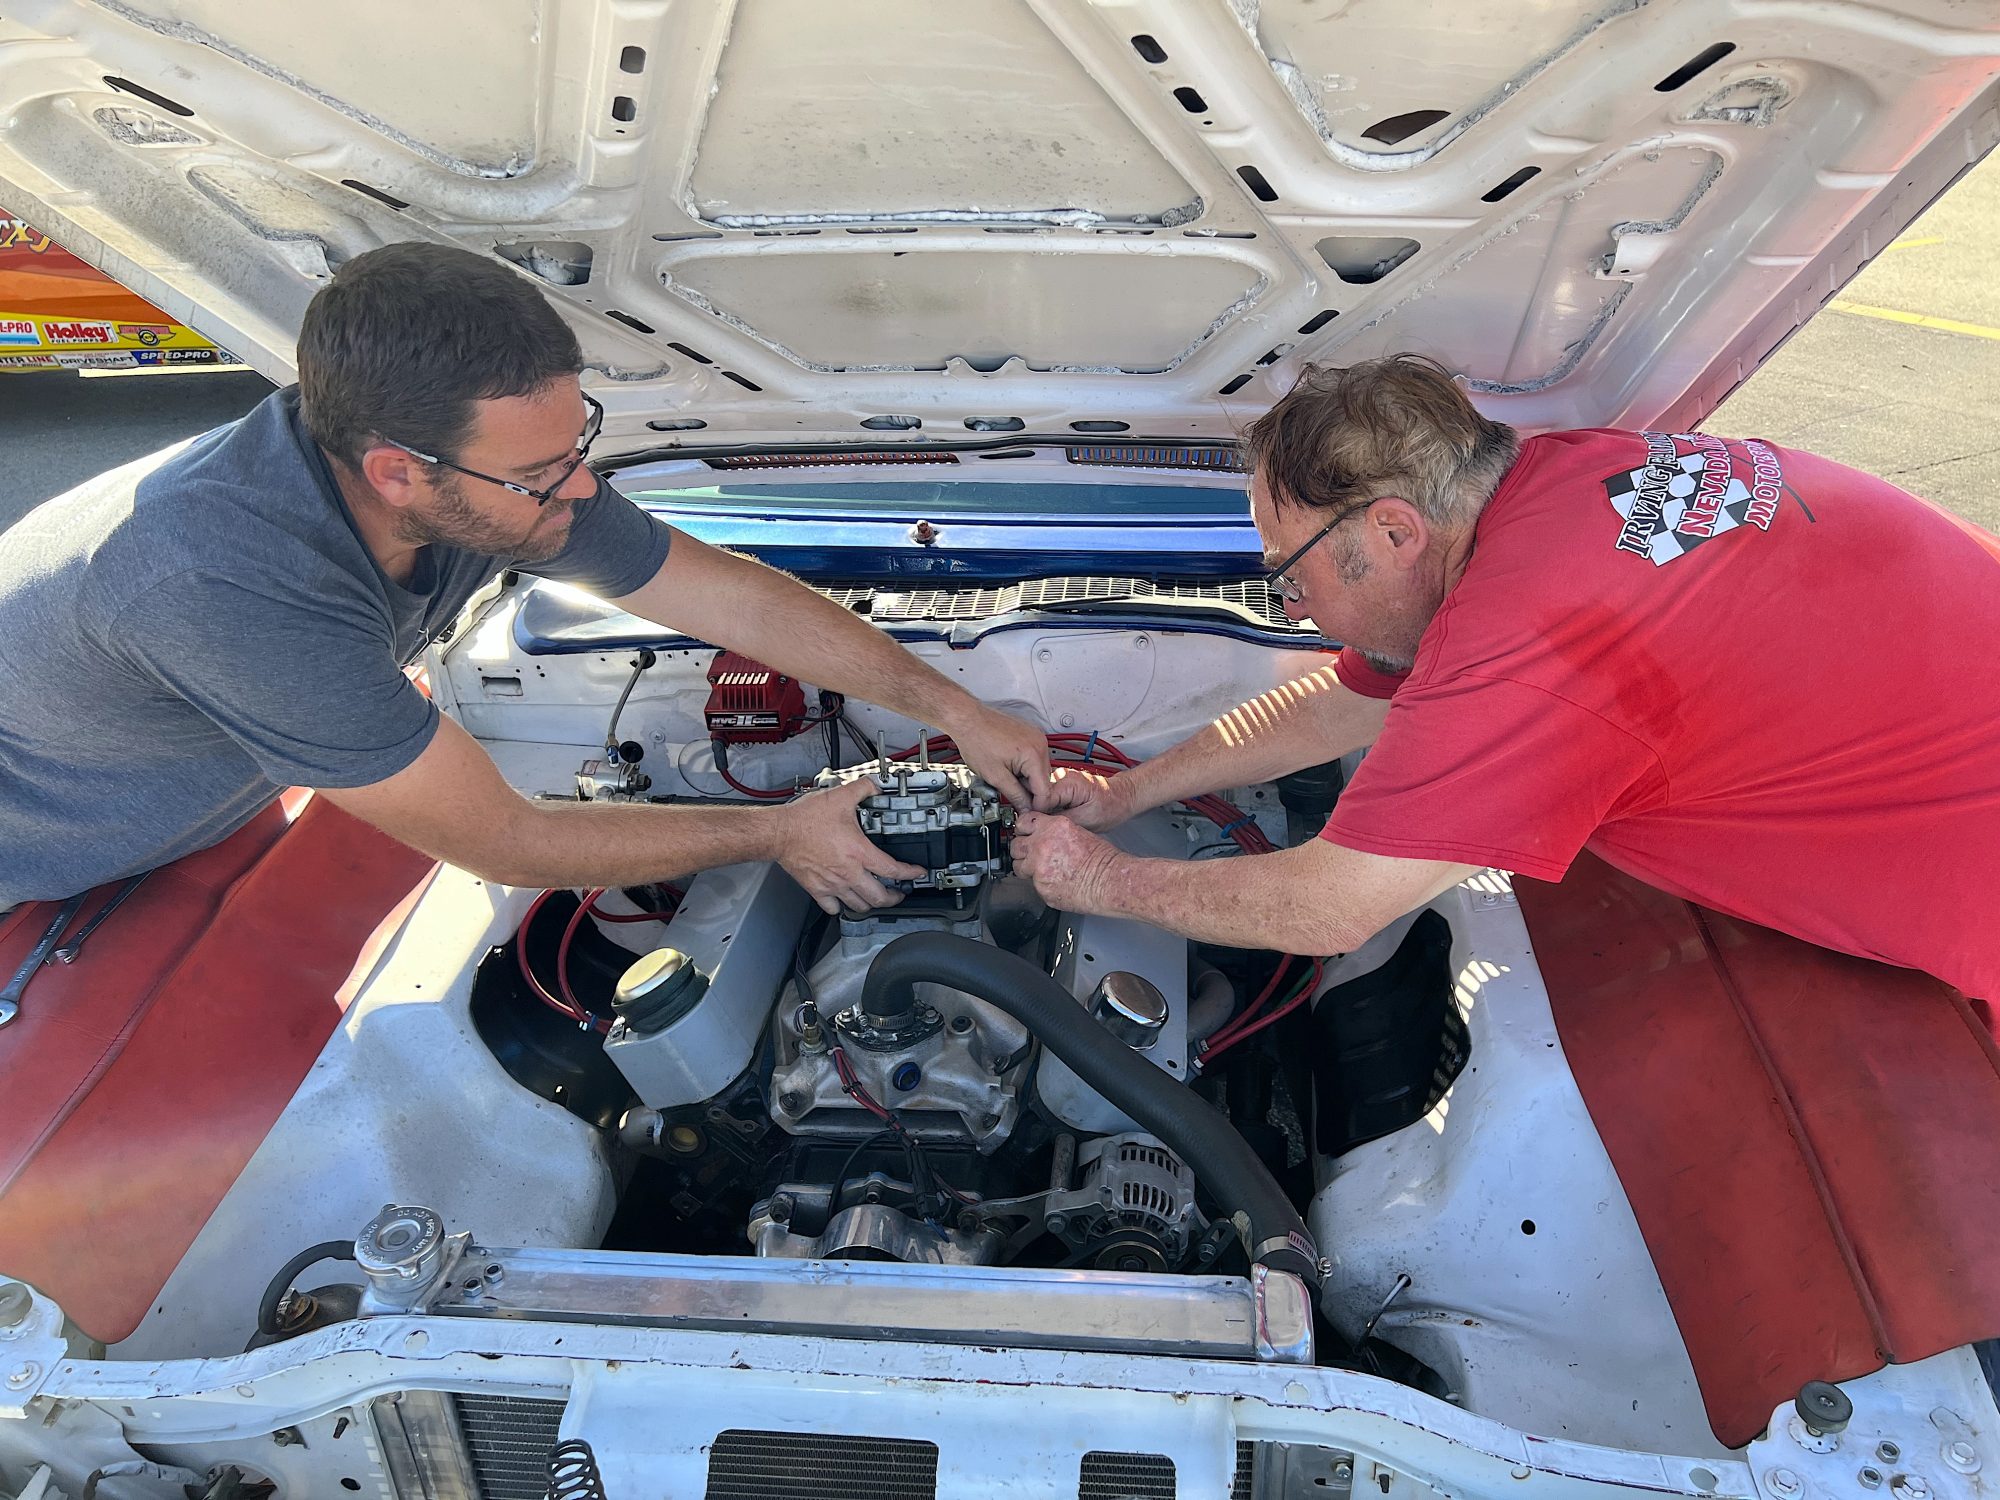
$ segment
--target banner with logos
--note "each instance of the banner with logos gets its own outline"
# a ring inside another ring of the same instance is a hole
[[[233,357],[58,246],[34,228],[0,209],[0,371],[152,367],[230,363]]]

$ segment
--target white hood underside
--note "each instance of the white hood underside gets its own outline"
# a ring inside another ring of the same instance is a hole
[[[1696,423],[1999,135],[2000,11],[1960,0],[1508,0],[673,0],[350,0],[339,6],[195,0],[16,0],[0,25],[0,203],[281,381],[305,303],[341,261],[383,242],[422,237],[503,256],[539,279],[582,336],[613,454],[681,442],[913,441],[998,431],[1226,435],[1284,392],[1302,365],[1415,348],[1465,373],[1486,410],[1524,427]]]

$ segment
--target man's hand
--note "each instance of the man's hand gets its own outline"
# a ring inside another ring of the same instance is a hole
[[[1019,810],[1047,808],[1050,783],[1049,753],[1045,734],[1032,726],[998,710],[976,705],[972,718],[948,727],[963,761]]]
[[[1081,768],[1064,766],[1055,770],[1045,811],[1062,813],[1070,820],[1086,829],[1102,833],[1127,821],[1135,814],[1130,799],[1121,793],[1121,786],[1127,784],[1124,776],[1107,777]]]
[[[1056,910],[1088,914],[1108,910],[1106,897],[1117,877],[1118,866],[1129,856],[1067,816],[1027,812],[1017,822],[1011,848],[1014,872],[1030,879],[1042,900]]]
[[[770,815],[785,820],[778,842],[777,860],[826,913],[837,914],[843,905],[854,912],[894,905],[904,896],[881,883],[887,879],[915,879],[927,873],[920,867],[899,862],[876,847],[860,830],[857,812],[860,802],[880,789],[865,776],[849,784],[809,793]]]

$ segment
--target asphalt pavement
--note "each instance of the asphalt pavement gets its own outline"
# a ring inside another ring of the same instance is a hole
[[[2000,532],[2000,281],[1989,274],[1982,247],[2000,234],[2000,155],[1966,175],[1703,424],[1718,435],[1765,437],[1879,474]],[[255,373],[188,370],[88,378],[67,372],[0,375],[0,527],[93,474],[238,417],[271,390]]]
[[[94,475],[241,417],[274,388],[253,371],[190,371],[84,376],[67,370],[0,374],[0,529],[34,507]]]
[[[1974,169],[1912,225],[1703,425],[1724,436],[1759,436],[1869,470],[2000,533],[2000,282],[1993,278],[1983,247],[2000,233],[2000,154]]]

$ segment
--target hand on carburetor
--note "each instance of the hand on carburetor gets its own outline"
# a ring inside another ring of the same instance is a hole
[[[949,727],[961,759],[1005,799],[1022,812],[1046,806],[1050,779],[1049,754],[1046,736],[1034,727],[1003,712],[980,706],[970,720]]]
[[[1031,880],[1040,898],[1053,909],[1087,914],[1109,910],[1106,898],[1112,889],[1118,865],[1128,857],[1123,852],[1067,815],[1024,812],[1016,823],[1012,845],[1013,871]]]
[[[919,879],[927,873],[923,868],[896,860],[875,845],[861,830],[858,815],[859,803],[879,790],[872,778],[864,776],[846,784],[808,793],[772,814],[783,821],[775,859],[825,912],[836,914],[844,907],[857,912],[894,905],[903,900],[903,894],[884,885],[886,879]]]
[[[1080,767],[1064,766],[1055,771],[1044,811],[1062,814],[1085,829],[1101,832],[1117,826],[1132,817],[1128,798],[1121,794],[1124,777],[1109,777]]]

